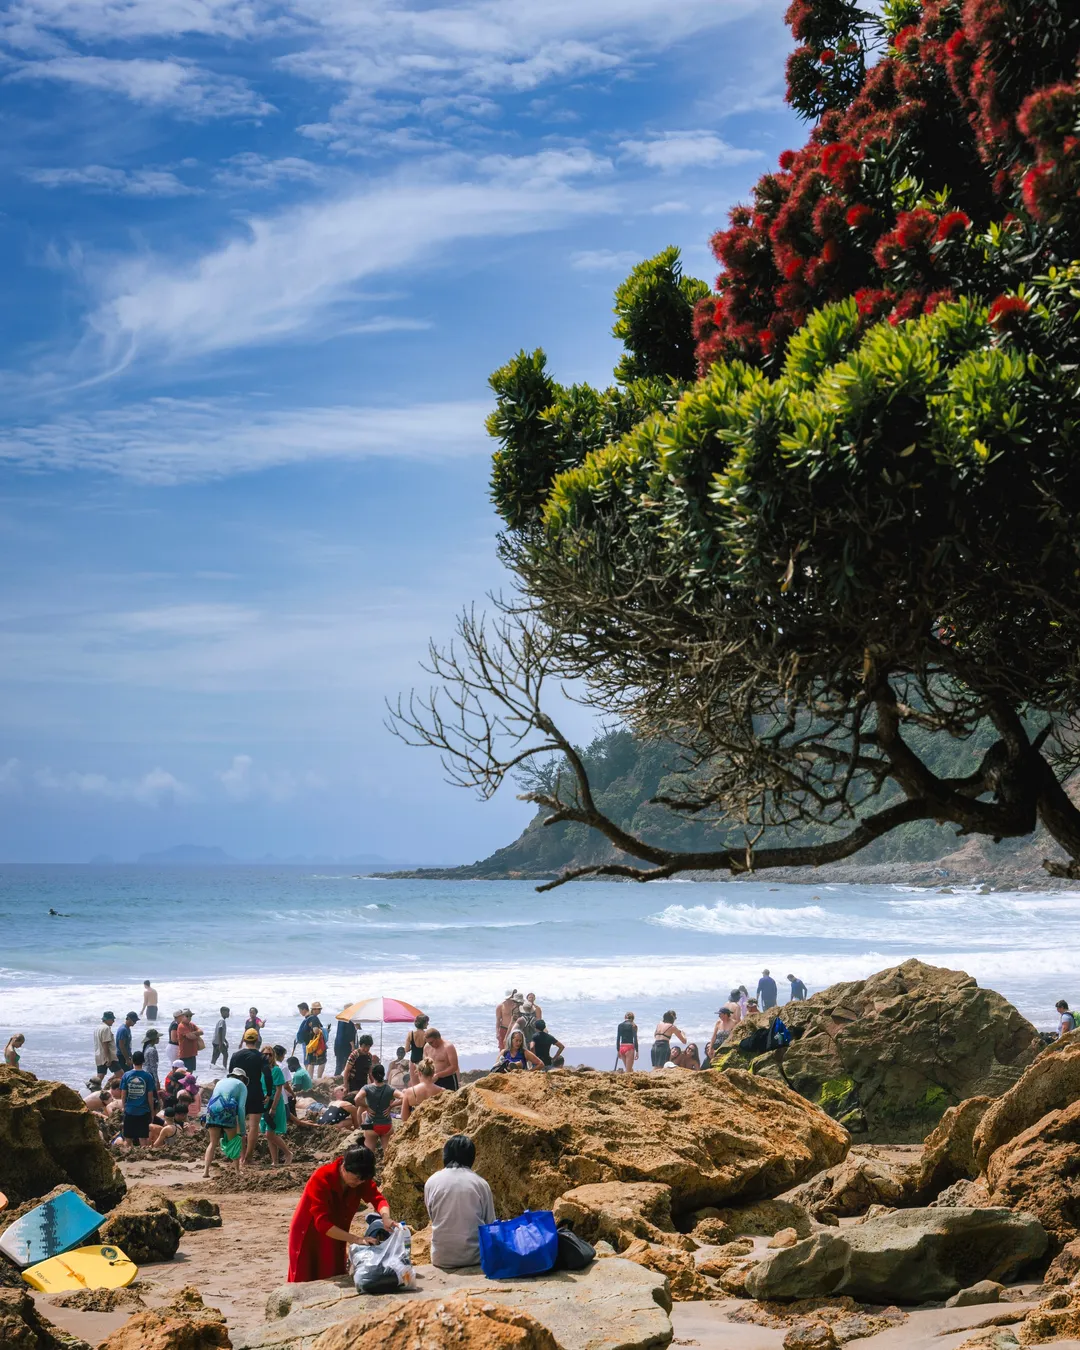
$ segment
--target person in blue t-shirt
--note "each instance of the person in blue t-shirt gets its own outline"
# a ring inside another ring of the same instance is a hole
[[[115,1036],[116,1053],[122,1073],[132,1068],[132,1029],[140,1019],[135,1012],[130,1012],[126,1015],[124,1025],[119,1028]]]
[[[799,978],[794,975],[790,974],[785,977],[790,983],[790,993],[791,1001],[800,1001],[807,999],[807,988],[804,982]]]
[[[151,1121],[157,1106],[157,1091],[154,1078],[144,1067],[144,1056],[142,1051],[135,1051],[131,1057],[132,1067],[124,1073],[120,1083],[124,1114],[122,1136],[138,1147],[149,1138]]]
[[[777,984],[766,967],[758,983],[757,990],[758,1001],[762,1011],[767,1011],[777,1005]]]

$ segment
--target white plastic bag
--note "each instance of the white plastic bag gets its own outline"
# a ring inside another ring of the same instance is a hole
[[[411,1262],[411,1233],[407,1226],[399,1223],[386,1241],[376,1246],[350,1244],[348,1248],[349,1269],[357,1292],[361,1294],[387,1293],[400,1289],[411,1289],[415,1287],[415,1274]]]

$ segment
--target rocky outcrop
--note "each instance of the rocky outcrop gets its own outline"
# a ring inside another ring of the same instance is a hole
[[[786,1300],[842,1294],[874,1303],[920,1303],[930,1299],[945,1299],[984,1278],[1007,1282],[1047,1251],[1047,1236],[1036,1219],[1002,1209],[974,1210],[922,1208],[897,1211],[857,1226],[819,1233],[761,1262],[750,1271],[746,1284],[748,1293],[754,1298]]]
[[[921,1195],[936,1196],[946,1188],[962,1180],[974,1180],[980,1174],[975,1155],[974,1134],[995,1099],[985,1095],[978,1095],[949,1108],[933,1131],[927,1136],[915,1179],[915,1190]]]
[[[1080,1239],[1073,1239],[1064,1246],[1051,1263],[1044,1276],[1043,1283],[1047,1286],[1062,1286],[1070,1284],[1080,1273]]]
[[[40,1315],[26,1286],[19,1289],[0,1289],[0,1345],[5,1350],[92,1350],[87,1343],[60,1331]]]
[[[313,1350],[320,1336],[330,1328],[368,1313],[385,1321],[394,1317],[401,1306],[433,1306],[459,1295],[474,1293],[496,1308],[524,1308],[551,1333],[561,1350],[659,1350],[671,1342],[670,1299],[663,1275],[619,1257],[607,1256],[578,1273],[560,1272],[522,1280],[487,1281],[479,1272],[445,1272],[429,1267],[418,1268],[419,1291],[375,1296],[357,1295],[348,1278],[284,1286],[268,1298],[266,1324],[253,1330],[233,1332],[234,1350]]]
[[[427,1301],[398,1308],[389,1317],[381,1310],[371,1310],[321,1334],[312,1350],[413,1350],[420,1345],[425,1350],[561,1350],[550,1331],[523,1309],[499,1307],[480,1295],[462,1295],[445,1301]]]
[[[994,1152],[989,1159],[986,1180],[991,1192],[991,1202],[1036,1216],[1048,1233],[1054,1252],[1080,1235],[1080,1100],[1062,1110],[1052,1111]]]
[[[912,1203],[914,1198],[914,1172],[912,1167],[878,1156],[850,1155],[834,1168],[828,1169],[796,1189],[790,1198],[802,1204],[812,1217],[820,1222],[864,1214],[873,1204],[896,1208]]]
[[[792,1227],[800,1239],[809,1236],[812,1230],[811,1216],[806,1206],[797,1199],[798,1191],[792,1197],[766,1200],[747,1206],[720,1210],[717,1218],[734,1234],[741,1236],[772,1236],[786,1228]],[[699,1236],[695,1228],[694,1237]]]
[[[232,1343],[222,1314],[216,1309],[205,1305],[197,1289],[188,1285],[176,1294],[171,1302],[163,1307],[138,1313],[103,1342],[99,1350],[231,1350]]]
[[[107,1210],[120,1201],[127,1189],[118,1167],[102,1138],[94,1117],[86,1108],[77,1092],[63,1084],[41,1080],[29,1073],[0,1064],[0,1189],[14,1206],[40,1197],[62,1184],[76,1186],[96,1209]]]
[[[419,1227],[426,1221],[422,1192],[426,1179],[441,1166],[441,1147],[449,1135],[467,1132],[476,1143],[476,1170],[490,1182],[499,1214],[552,1207],[559,1197],[580,1186],[611,1182],[654,1182],[670,1186],[672,1218],[708,1205],[728,1205],[773,1196],[845,1157],[849,1136],[837,1123],[783,1086],[742,1073],[601,1074],[593,1072],[557,1071],[545,1074],[492,1075],[464,1089],[428,1101],[394,1136],[386,1157],[383,1186],[395,1215]]]
[[[175,1256],[184,1228],[178,1215],[176,1204],[160,1191],[137,1184],[127,1194],[121,1204],[114,1209],[100,1230],[102,1243],[118,1246],[133,1262],[139,1265],[170,1260]]]
[[[555,1201],[554,1212],[556,1223],[569,1223],[577,1234],[591,1243],[604,1240],[609,1242],[620,1253],[638,1238],[690,1250],[695,1244],[676,1231],[671,1215],[671,1188],[658,1182],[609,1182],[577,1187]]]
[[[625,1259],[656,1272],[666,1278],[669,1293],[674,1302],[704,1301],[718,1296],[716,1291],[707,1281],[690,1253],[663,1245],[654,1245],[642,1239],[635,1239],[619,1254]]]
[[[1061,1110],[1080,1098],[1080,1042],[1070,1038],[1045,1049],[1014,1086],[989,1105],[974,1133],[974,1156],[979,1171],[986,1171],[991,1156],[999,1148],[1034,1125],[1050,1112]]]
[[[781,1012],[794,1037],[779,1064],[774,1051],[750,1059],[737,1049],[755,1028],[768,1024],[767,1014],[752,1018],[738,1028],[734,1045],[721,1056],[722,1068],[753,1067],[756,1072],[784,1082],[856,1133],[878,1141],[895,1143],[923,1141],[948,1108],[976,1095],[997,1096],[1013,1086],[1041,1048],[1037,1031],[999,993],[980,988],[971,976],[911,960],[861,981],[838,984],[806,1000],[786,1005]]]
[[[1067,1338],[1080,1338],[1080,1291],[1073,1289],[1054,1290],[1037,1308],[1029,1313],[1020,1329],[1020,1343],[1026,1346],[1051,1342]]]
[[[219,1205],[212,1200],[202,1197],[186,1197],[175,1202],[176,1215],[185,1231],[199,1231],[223,1226]]]

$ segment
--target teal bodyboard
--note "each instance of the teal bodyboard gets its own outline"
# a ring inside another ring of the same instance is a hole
[[[28,1267],[85,1244],[87,1240],[104,1222],[103,1217],[90,1207],[73,1191],[67,1191],[36,1207],[4,1230],[0,1236],[0,1251],[20,1268]]]

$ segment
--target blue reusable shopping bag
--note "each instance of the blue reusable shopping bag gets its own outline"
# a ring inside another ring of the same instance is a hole
[[[558,1253],[558,1235],[552,1211],[526,1211],[522,1216],[478,1227],[482,1270],[488,1279],[507,1279],[538,1274],[553,1269]]]

